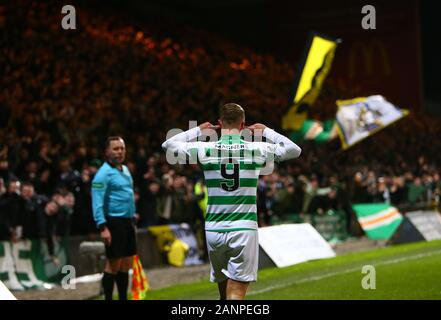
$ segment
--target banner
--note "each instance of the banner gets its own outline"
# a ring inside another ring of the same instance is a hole
[[[318,121],[308,119],[303,122],[301,129],[296,131],[292,131],[289,137],[293,141],[297,143],[302,141],[307,140],[313,141],[317,143],[323,143],[331,140],[337,137],[337,128],[335,120],[328,120],[322,123]]]
[[[148,229],[155,237],[157,245],[161,252],[166,254],[168,263],[175,266],[192,265],[202,264],[203,262],[199,254],[199,249],[196,238],[190,227],[186,222],[181,224],[175,224],[155,226],[148,227]]]
[[[0,242],[0,280],[11,290],[23,290],[36,288],[47,289],[54,287],[49,283],[59,282],[63,275],[61,272],[61,267],[67,264],[67,246],[64,240],[60,241],[55,241],[54,246],[55,254],[59,260],[59,264],[55,266],[48,252],[46,241],[42,240],[22,240],[17,242],[4,241]]]
[[[377,240],[387,240],[391,237],[402,222],[403,218],[398,209],[387,204],[381,203],[355,204],[352,206],[356,214],[361,227],[369,238]]]
[[[299,224],[286,224],[260,228],[258,229],[259,245],[271,259],[277,267],[284,267],[316,259],[335,257],[335,253],[330,246],[316,230],[309,223],[303,223]]]
[[[337,45],[340,40],[332,39],[315,34],[311,34],[307,47],[306,53],[299,68],[293,97],[291,100],[291,105],[288,111],[282,119],[282,128],[285,130],[291,130],[296,131],[301,129],[308,116],[310,106],[313,105],[319,94],[323,83],[331,67]]]
[[[425,240],[429,241],[441,239],[441,217],[440,213],[433,211],[413,211],[408,213],[407,211],[406,216],[417,229],[421,234]]]
[[[171,230],[173,231],[177,239],[185,243],[188,247],[188,251],[185,257],[184,265],[188,266],[191,265],[198,265],[204,263],[200,256],[199,251],[199,247],[195,236],[189,225],[186,222],[181,224],[174,224],[170,225]]]
[[[345,150],[364,139],[374,134],[380,130],[408,115],[408,111],[403,109],[399,109],[389,102],[382,95],[374,95],[376,96],[365,97],[348,100],[337,100],[338,109],[336,118],[338,126],[337,130],[341,140],[343,149]]]

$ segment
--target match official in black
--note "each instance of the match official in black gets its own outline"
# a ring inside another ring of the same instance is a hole
[[[101,237],[105,241],[106,255],[107,259],[102,280],[103,289],[106,300],[112,300],[112,295],[115,281],[116,283],[120,300],[127,300],[128,282],[128,272],[132,266],[133,256],[137,254],[136,236],[135,219],[135,202],[134,195],[133,180],[127,166],[123,165],[126,154],[126,150],[124,140],[120,137],[109,137],[106,142],[105,151],[106,161],[100,168],[96,174],[92,182],[92,202],[94,219],[98,228],[99,228]]]

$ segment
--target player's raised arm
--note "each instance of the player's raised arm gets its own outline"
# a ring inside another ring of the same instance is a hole
[[[177,134],[168,139],[162,144],[162,148],[168,152],[177,153],[179,158],[185,158],[185,156],[190,156],[190,150],[195,147],[195,142],[193,141],[206,132],[206,130],[215,130],[219,128],[219,126],[212,125],[210,122],[205,122],[199,126]]]
[[[269,128],[262,124],[257,123],[247,128],[254,132],[259,129],[261,133],[262,131],[265,138],[266,138],[268,143],[273,144],[272,152],[273,152],[277,161],[282,161],[291,159],[299,157],[301,153],[301,148],[287,137],[283,135],[278,133],[274,130]]]
[[[195,139],[199,136],[201,135],[201,131],[200,127],[196,127],[177,134],[168,139],[162,144],[162,148],[165,150],[169,150],[174,152],[176,151],[187,152],[188,141],[189,142]]]

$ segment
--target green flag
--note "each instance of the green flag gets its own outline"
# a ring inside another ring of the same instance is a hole
[[[317,120],[308,119],[303,122],[302,127],[298,130],[292,131],[290,134],[290,139],[295,142],[300,142],[304,140],[309,140],[313,141],[317,143],[321,143],[326,142],[331,140],[337,136],[336,124],[334,120],[327,120],[323,122],[315,121]]]
[[[367,204],[355,204],[352,206],[357,216],[359,223],[369,238],[377,240],[386,240],[390,238],[401,223],[403,219],[397,208],[384,203],[369,203]]]

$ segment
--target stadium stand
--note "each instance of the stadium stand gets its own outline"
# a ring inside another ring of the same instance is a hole
[[[137,195],[138,226],[144,228],[152,225],[188,222],[197,234],[201,232],[203,218],[193,186],[203,178],[199,167],[169,166],[160,148],[169,128],[188,128],[188,120],[216,122],[219,105],[232,100],[246,107],[247,122],[264,121],[270,127],[280,130],[280,120],[286,109],[295,72],[291,64],[233,43],[220,36],[182,25],[141,22],[105,14],[93,14],[86,8],[77,8],[81,18],[78,23],[83,32],[74,31],[66,33],[60,31],[58,7],[49,2],[20,0],[6,2],[0,6],[1,77],[0,82],[0,240],[18,239],[17,227],[21,227],[21,238],[96,234],[90,204],[90,183],[101,162],[101,145],[107,135],[124,135],[128,148],[128,165],[134,177]],[[323,146],[305,142],[301,159],[279,166],[273,174],[261,177],[259,184],[259,225],[263,226],[285,221],[303,221],[324,215],[331,210],[342,215],[346,232],[355,236],[363,234],[354,220],[351,202],[387,202],[405,210],[420,208],[439,208],[441,188],[440,170],[441,120],[419,114],[413,114],[405,119],[383,130],[375,136],[343,153],[338,153],[339,143],[335,140]],[[343,93],[332,82],[326,84],[317,105],[315,117],[320,121],[335,115],[335,102]],[[164,211],[168,200],[172,202],[171,215]]]

